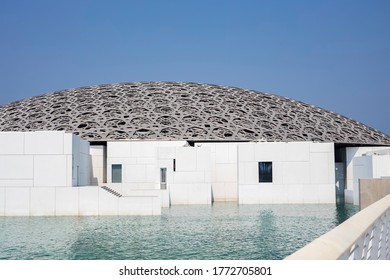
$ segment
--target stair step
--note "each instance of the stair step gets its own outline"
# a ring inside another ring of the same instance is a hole
[[[121,194],[106,186],[102,186],[101,188],[114,195],[118,197],[122,197],[122,196]]]

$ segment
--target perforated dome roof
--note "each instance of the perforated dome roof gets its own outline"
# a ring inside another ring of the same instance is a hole
[[[89,141],[101,141],[121,139],[186,140],[212,140],[245,141],[257,140],[274,141],[312,141],[359,144],[390,145],[390,137],[376,130],[350,119],[329,111],[294,100],[260,92],[232,87],[204,84],[177,82],[136,82],[101,85],[64,90],[30,98],[0,107],[0,131],[64,130],[72,132]]]

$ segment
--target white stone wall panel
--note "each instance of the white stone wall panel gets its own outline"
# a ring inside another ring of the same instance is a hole
[[[29,155],[0,155],[0,179],[11,180],[15,180],[32,179],[34,175],[33,171],[34,167],[33,156]]]
[[[131,156],[137,158],[154,158],[157,150],[156,149],[158,145],[158,141],[133,141],[135,142],[131,142]]]
[[[324,153],[312,153],[310,157],[310,168],[309,166],[310,174],[310,182],[314,184],[325,184],[329,182],[329,169],[328,154]]]
[[[65,155],[35,155],[34,158],[34,186],[37,187],[53,186],[54,187],[62,187],[67,186],[67,159]]]
[[[131,148],[131,143],[129,142],[122,141],[119,141],[115,142],[107,142],[107,152],[110,158],[130,158],[132,157]]]
[[[58,132],[52,131],[49,132],[45,131],[39,131],[35,132],[25,133],[25,154],[31,154],[29,155],[36,154],[43,155],[64,154],[64,139],[63,132],[59,131]]]
[[[54,187],[47,187],[43,188],[31,188],[30,212],[30,216],[54,216],[56,212],[55,210],[56,196],[56,191]]]
[[[119,201],[120,198],[117,197],[112,194],[101,188],[98,188],[98,211],[99,215],[118,215]]]
[[[5,180],[0,180],[0,187],[31,187],[33,184],[33,179],[9,179],[11,180],[3,179]]]
[[[5,214],[5,207],[6,199],[5,188],[1,187],[0,187],[0,216],[4,216]]]
[[[5,193],[5,215],[8,216],[29,216],[30,214],[30,192],[31,188],[6,188]]]
[[[18,155],[24,154],[24,133],[20,132],[2,132],[0,135],[0,155]]]
[[[96,187],[79,187],[79,215],[84,215],[82,216],[91,215],[98,215],[99,213],[99,189]]]
[[[58,216],[75,216],[79,215],[79,188],[57,187],[55,190],[55,196],[56,194],[55,203],[55,215]]]
[[[180,172],[183,171],[192,171],[196,170],[197,166],[197,164],[196,149],[191,147],[186,147],[182,148],[177,148],[176,151],[176,171]]]

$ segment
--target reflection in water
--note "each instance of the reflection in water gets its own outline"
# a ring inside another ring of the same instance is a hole
[[[335,225],[341,224],[342,223],[357,212],[358,210],[358,206],[355,206],[351,204],[336,204],[335,215]]]
[[[105,217],[0,217],[0,259],[163,259],[281,259],[285,257],[326,232],[357,212],[357,208],[351,205],[238,205],[234,203],[216,203],[212,206],[175,206],[163,210],[162,216],[152,217],[119,216]]]

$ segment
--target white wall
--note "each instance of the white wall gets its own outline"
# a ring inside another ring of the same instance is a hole
[[[115,141],[107,143],[107,184],[115,186],[116,184],[112,182],[112,164],[122,164],[122,184],[131,189],[160,189],[159,178],[158,156],[159,156],[158,148],[163,147],[169,147],[182,146],[187,142],[183,141]]]
[[[91,169],[91,185],[100,185],[107,182],[106,177],[106,171],[107,173],[106,164],[106,147],[102,145],[92,145],[94,146],[90,146],[91,164],[92,162]]]
[[[257,143],[244,143],[238,145],[238,184],[239,204],[264,203],[335,203],[335,176],[334,147],[333,143],[292,142],[288,143],[282,142],[275,142],[273,143],[263,142]],[[273,183],[258,183],[258,162],[267,161],[272,162],[273,172]]]
[[[89,143],[71,134],[58,131],[39,131],[35,132],[0,132],[0,187],[55,187],[72,186],[72,154],[74,164],[79,165],[80,179],[80,185],[85,185],[89,184],[89,170],[90,166],[89,151]]]
[[[160,190],[160,168],[167,168],[167,187],[171,204],[208,204],[212,201],[238,201],[242,204],[253,203],[331,203],[335,202],[335,176],[334,147],[333,143],[315,143],[309,142],[281,143],[199,143],[192,147],[185,147],[184,142],[168,141],[125,141],[121,142],[109,142],[107,148],[108,159],[107,178],[111,183],[111,164],[122,164],[122,176],[123,182],[119,184],[109,184],[113,188],[127,188],[131,190]],[[258,183],[258,165],[258,161],[273,161],[273,183]],[[176,171],[173,171],[173,159],[176,159]]]
[[[117,141],[117,142],[107,142],[107,180],[111,188],[116,189],[120,188],[126,193],[125,187],[129,190],[160,190],[160,168],[167,168],[167,188],[169,192],[169,200],[171,204],[211,204],[210,150],[207,148],[188,147],[185,141]],[[122,183],[112,183],[112,164],[122,164]],[[176,171],[173,171],[173,162],[174,158],[176,162]],[[166,205],[166,198],[162,204]]]
[[[73,161],[72,172],[72,186],[83,186],[91,184],[91,163],[90,146],[88,141],[83,140],[77,136],[72,134],[72,154],[73,158],[72,163]]]
[[[210,149],[206,147],[176,147],[169,152],[175,156],[176,162],[176,172],[171,167],[173,162],[173,158],[167,160],[167,158],[159,159],[159,168],[163,167],[167,167],[167,188],[169,191],[171,204],[212,204],[211,187],[210,154]],[[163,151],[162,153],[168,154],[168,151]],[[162,151],[164,148],[160,148]]]
[[[104,215],[161,215],[161,201],[158,196],[151,194],[138,194],[132,197],[123,197],[119,198],[98,187],[80,187],[76,188],[60,187],[20,187],[18,188],[9,187],[5,188],[0,188],[0,216],[66,216],[70,215],[75,216]]]
[[[368,153],[373,153],[377,151],[389,150],[389,147],[381,146],[377,147],[346,147],[346,179],[345,198],[345,202],[354,204],[358,203],[358,191],[354,187],[355,183],[354,182],[357,177],[354,173],[355,173],[354,168],[354,158],[360,157]]]
[[[146,190],[141,189],[139,190],[130,188],[125,185],[116,184],[115,186],[111,185],[110,188],[125,197],[149,196],[159,197],[158,198],[158,199],[161,203],[160,207],[170,207],[170,205],[169,190],[152,189]]]
[[[353,164],[353,204],[359,205],[360,201],[359,194],[359,179],[368,179],[386,177],[390,177],[390,156],[388,153],[380,154],[369,152],[367,154],[359,157],[354,157],[352,162]],[[390,149],[387,150],[390,151]]]
[[[390,148],[388,147],[347,147],[346,150],[346,189],[349,190],[353,190],[354,182],[354,175],[353,160],[355,157],[359,157],[363,155],[364,154],[376,151],[385,150]]]
[[[141,142],[135,143],[127,141],[107,142],[107,183],[112,183],[112,164],[122,164],[122,183],[127,185],[127,187],[135,189],[154,189],[154,177],[155,175],[153,171],[155,167],[155,154],[156,142]]]
[[[373,178],[389,177],[390,175],[390,156],[389,154],[385,154],[383,155],[373,155]]]
[[[154,214],[160,213],[162,206],[168,206],[170,199],[169,190],[160,191],[159,177],[160,167],[165,167],[168,161],[163,157],[164,151],[159,152],[159,147],[175,147],[174,156],[177,160],[178,173],[173,174],[173,157],[169,162],[172,189],[179,188],[178,192],[172,191],[173,196],[185,190],[191,201],[186,203],[210,203],[210,199],[204,199],[207,189],[210,193],[210,184],[203,184],[210,176],[205,174],[203,166],[208,166],[208,153],[197,149],[194,154],[192,148],[183,148],[185,142],[181,141],[163,142],[117,142],[111,146],[109,161],[113,163],[119,163],[124,164],[123,187],[138,189],[147,189],[151,188],[160,193],[130,193],[126,196],[118,198],[99,188],[67,188],[73,186],[88,185],[92,174],[99,174],[98,183],[102,178],[102,164],[104,169],[104,152],[100,149],[94,148],[90,149],[89,143],[72,134],[61,132],[45,132],[10,133],[0,133],[0,207],[0,215],[79,215]],[[181,153],[180,149],[186,149],[189,153]],[[175,196],[177,200],[182,199],[179,194]],[[92,158],[94,162],[94,169],[91,169]],[[158,160],[160,154],[162,159]]]
[[[214,201],[238,201],[238,195],[237,182],[238,178],[237,155],[237,147],[238,143],[202,143],[201,146],[210,148],[211,181],[212,183],[212,196]]]

